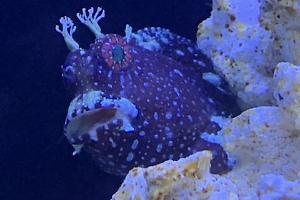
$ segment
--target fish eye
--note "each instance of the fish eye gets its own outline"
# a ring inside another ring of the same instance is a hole
[[[122,37],[114,34],[109,34],[111,35],[107,35],[103,45],[101,49],[102,55],[108,66],[112,68],[116,71],[120,71],[120,70],[128,68],[130,63],[132,59],[130,47]]]
[[[112,57],[114,61],[118,63],[122,63],[123,62],[125,58],[125,54],[124,49],[119,45],[115,45],[117,46],[113,47],[112,52]]]

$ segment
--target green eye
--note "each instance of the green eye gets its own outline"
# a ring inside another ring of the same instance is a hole
[[[120,46],[119,45],[115,46],[112,50],[112,57],[115,62],[120,63],[124,60],[125,56],[125,54],[123,48]]]

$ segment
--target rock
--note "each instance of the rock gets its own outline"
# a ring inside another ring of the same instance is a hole
[[[214,0],[211,17],[199,24],[198,31],[198,45],[203,52],[208,56],[212,58],[216,71],[227,80],[232,87],[233,91],[238,95],[240,101],[240,105],[245,109],[257,106],[268,105],[274,105],[275,101],[272,95],[274,86],[272,79],[273,72],[275,67],[279,62],[286,61],[299,65],[300,57],[299,39],[300,37],[300,25],[296,22],[299,18],[300,1],[282,0],[264,0],[260,1],[256,0],[247,1],[229,0]]]
[[[277,100],[279,107],[286,116],[284,121],[288,124],[291,123],[291,127],[295,127],[296,130],[300,130],[300,67],[289,63],[279,63],[276,70],[275,69],[274,78],[277,84],[274,92],[274,96]]]
[[[298,65],[300,64],[300,50],[299,46],[300,32],[300,26],[299,22],[300,16],[300,0],[264,0],[261,4],[261,24],[266,30],[270,30],[274,39],[273,44],[273,57],[278,56],[277,60],[288,62]]]
[[[211,153],[207,151],[203,151],[194,154],[186,158],[183,158],[177,161],[167,161],[161,164],[152,167],[144,168],[135,168],[130,171],[119,190],[112,198],[114,200],[146,200],[150,199],[153,200],[190,199],[218,199],[222,196],[222,199],[235,199],[237,198],[236,194],[237,190],[236,186],[229,180],[217,175],[210,174],[209,170],[212,157]]]

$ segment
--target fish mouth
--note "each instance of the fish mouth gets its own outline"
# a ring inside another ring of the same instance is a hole
[[[121,122],[120,131],[127,132],[131,132],[135,130],[132,124],[132,120],[137,117],[138,113],[137,107],[129,100],[125,98],[121,97],[114,97],[110,95],[109,96],[105,95],[102,91],[91,91],[81,94],[74,98],[70,104],[67,115],[65,125],[65,134],[68,139],[75,149],[74,145],[78,145],[78,141],[82,138],[83,135],[88,135],[90,139],[96,142],[98,141],[98,137],[97,128],[104,128],[108,129],[108,125],[117,121]]]

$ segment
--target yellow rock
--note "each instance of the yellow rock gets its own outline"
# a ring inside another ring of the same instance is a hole
[[[209,173],[210,163],[212,157],[211,153],[207,151],[203,151],[194,154],[186,158],[181,159],[177,161],[167,161],[156,166],[146,168],[136,168],[130,171],[119,190],[112,198],[114,200],[157,200],[173,200],[190,199],[199,200],[211,198],[217,199],[221,197],[224,199],[237,199],[235,187],[230,180],[228,180],[218,175],[213,175]]]

